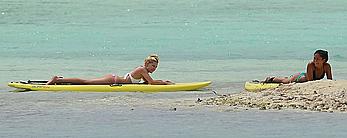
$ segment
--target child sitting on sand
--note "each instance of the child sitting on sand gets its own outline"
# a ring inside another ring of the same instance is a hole
[[[64,83],[69,83],[83,85],[104,85],[115,84],[134,83],[138,83],[142,80],[146,83],[151,84],[155,84],[164,85],[173,84],[173,82],[166,80],[167,81],[159,80],[153,80],[149,74],[149,73],[153,73],[156,69],[159,63],[159,59],[158,55],[154,54],[150,54],[145,60],[143,66],[140,66],[134,69],[132,72],[128,73],[123,77],[118,76],[114,74],[109,74],[101,78],[86,80],[88,79],[72,78],[63,78],[56,76],[54,76],[51,80],[47,82],[47,85],[59,84]]]
[[[332,74],[331,67],[329,63],[327,63],[328,59],[328,52],[324,50],[317,50],[316,52],[315,50],[313,61],[307,64],[307,69],[306,73],[304,72],[295,74],[289,77],[283,77],[285,78],[277,77],[267,77],[264,82],[265,83],[282,83],[287,84],[293,82],[300,83],[310,81],[323,79],[326,74],[327,78],[328,79],[332,80]]]

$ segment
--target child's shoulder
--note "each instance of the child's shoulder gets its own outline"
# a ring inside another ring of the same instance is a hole
[[[330,63],[326,62],[325,61],[324,65],[330,65]]]
[[[325,67],[331,68],[331,65],[330,64],[326,62],[326,63],[323,64],[324,68]]]
[[[306,65],[309,66],[313,66],[314,68],[315,65],[313,61],[310,62]]]

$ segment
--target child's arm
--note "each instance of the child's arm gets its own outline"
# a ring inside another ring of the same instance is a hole
[[[307,81],[312,81],[313,80],[313,76],[314,74],[313,73],[314,69],[314,65],[312,62],[307,64],[307,68],[306,77]]]
[[[324,68],[327,76],[327,80],[328,79],[332,80],[332,74],[331,67],[329,63],[324,64],[325,67]]]

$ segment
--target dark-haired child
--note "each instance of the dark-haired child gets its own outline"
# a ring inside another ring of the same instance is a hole
[[[313,61],[307,64],[307,70],[305,74],[305,72],[299,73],[297,73],[289,77],[267,77],[264,82],[267,83],[282,83],[286,84],[288,83],[295,82],[300,83],[310,81],[323,79],[325,75],[326,76],[328,77],[326,78],[332,80],[332,71],[331,66],[328,62],[327,64],[328,58],[328,52],[324,50],[317,50],[316,52],[315,50]]]

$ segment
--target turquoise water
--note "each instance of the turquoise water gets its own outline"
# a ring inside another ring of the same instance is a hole
[[[125,74],[135,67],[143,64],[143,59],[150,53],[159,53],[161,62],[158,69],[152,76],[157,79],[167,79],[177,82],[186,82],[212,80],[213,84],[207,91],[199,92],[168,94],[111,94],[111,98],[130,95],[136,98],[146,98],[155,103],[158,99],[172,99],[206,97],[213,96],[208,90],[213,89],[221,93],[232,93],[241,91],[243,82],[254,79],[261,79],[269,75],[287,76],[297,72],[304,71],[313,54],[316,49],[328,49],[330,56],[330,62],[333,68],[334,79],[347,79],[346,45],[347,31],[347,1],[341,0],[328,1],[320,0],[262,0],[183,0],[177,1],[155,0],[105,0],[101,2],[94,0],[34,0],[18,1],[0,1],[0,110],[1,124],[0,135],[21,137],[27,135],[43,137],[50,136],[85,137],[84,133],[100,137],[113,136],[136,137],[167,137],[162,132],[168,132],[168,137],[181,136],[197,136],[206,137],[217,136],[268,137],[287,136],[290,132],[304,128],[302,124],[314,122],[314,128],[325,129],[336,134],[307,131],[298,137],[309,137],[311,133],[314,137],[341,136],[346,134],[340,127],[344,124],[328,118],[340,118],[340,115],[301,113],[311,118],[307,120],[296,113],[281,113],[245,111],[240,113],[228,112],[211,112],[204,109],[196,111],[167,112],[167,106],[153,108],[153,107],[140,106],[134,113],[128,110],[127,106],[119,105],[114,107],[96,103],[96,104],[76,102],[80,98],[85,98],[84,94],[63,93],[55,94],[45,94],[33,92],[25,93],[8,93],[13,89],[6,86],[8,81],[34,79],[47,79],[54,75],[63,75],[67,77],[80,77],[89,78],[98,77],[108,73]],[[270,133],[258,133],[263,130],[278,130],[278,127],[288,127],[293,131]],[[204,131],[210,127],[201,128],[199,122],[213,123],[212,131]],[[102,99],[106,94],[90,94],[87,99]],[[280,124],[272,125],[272,116],[279,119]],[[255,121],[262,115],[271,116],[262,121]],[[155,131],[143,131],[149,126],[154,126]],[[104,117],[111,118],[110,123],[99,119]],[[73,115],[71,118],[56,118],[60,115],[65,116]],[[51,133],[53,126],[58,126],[57,131]],[[35,127],[28,127],[34,122],[39,122]],[[266,128],[256,129],[265,123]],[[40,122],[41,117],[45,118],[46,123]],[[59,104],[69,102],[68,107]],[[127,121],[116,120],[119,116]],[[35,114],[26,114],[27,109]],[[218,117],[219,121],[214,122],[214,116]],[[141,123],[133,128],[132,123]],[[95,112],[83,111],[87,108]],[[229,123],[240,118],[239,122]],[[162,128],[163,123],[169,130]],[[86,113],[86,118],[79,118]],[[47,131],[38,129],[46,127]],[[27,105],[17,109],[22,104]],[[40,101],[41,97],[47,101]],[[51,108],[56,106],[62,109]],[[120,131],[116,134],[110,132]],[[96,112],[102,112],[99,116]],[[152,124],[158,120],[158,124]],[[66,122],[61,124],[55,122]],[[125,127],[115,127],[120,125]],[[299,129],[294,127],[299,125]]]

